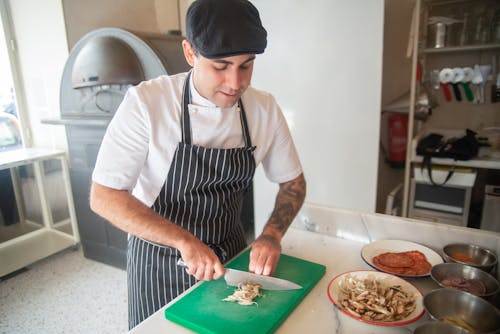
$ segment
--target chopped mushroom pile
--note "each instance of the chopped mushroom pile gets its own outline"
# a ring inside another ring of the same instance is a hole
[[[403,319],[413,312],[416,308],[415,297],[403,291],[400,285],[394,285],[388,284],[382,280],[378,280],[371,275],[364,279],[359,279],[349,275],[339,282],[340,291],[338,298],[342,307],[353,315],[372,321],[381,321],[385,322],[396,321]]]
[[[258,284],[240,284],[233,294],[222,300],[233,302],[238,302],[238,304],[247,306],[250,305],[257,304],[254,299],[261,296],[260,291],[261,286]]]

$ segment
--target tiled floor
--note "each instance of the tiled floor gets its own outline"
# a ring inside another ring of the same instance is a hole
[[[127,320],[127,307],[126,272],[122,270],[84,258],[81,249],[78,250],[67,250],[36,263],[25,270],[9,278],[3,278],[0,282],[0,334],[22,333],[26,334],[35,333],[39,334],[52,333],[126,333],[128,329]]]

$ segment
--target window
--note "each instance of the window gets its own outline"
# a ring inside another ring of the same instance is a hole
[[[23,147],[23,142],[21,128],[19,119],[19,109],[17,106],[16,91],[13,76],[14,73],[11,60],[14,56],[11,46],[12,40],[9,12],[6,1],[0,0],[0,24],[1,28],[0,37],[0,124],[0,152],[17,149]]]

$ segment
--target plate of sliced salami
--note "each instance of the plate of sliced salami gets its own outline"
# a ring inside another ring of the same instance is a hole
[[[364,261],[374,268],[380,271],[396,275],[402,277],[429,277],[432,266],[444,262],[441,256],[433,250],[421,244],[413,242],[401,240],[379,240],[370,243],[364,246],[361,251],[361,255]]]

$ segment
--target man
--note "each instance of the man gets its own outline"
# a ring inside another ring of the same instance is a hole
[[[186,20],[187,39],[182,42],[185,57],[192,69],[189,73],[158,77],[130,89],[116,113],[103,140],[94,171],[90,202],[94,211],[129,234],[127,257],[127,269],[129,301],[129,328],[133,327],[199,280],[220,279],[224,273],[223,264],[243,249],[246,245],[239,217],[244,193],[250,185],[257,165],[261,162],[268,178],[280,185],[273,211],[261,234],[253,243],[250,255],[249,271],[265,275],[272,275],[278,263],[281,251],[280,241],[304,201],[306,187],[301,165],[287,125],[279,107],[270,94],[249,87],[256,55],[264,52],[267,42],[267,32],[262,26],[257,9],[248,0],[197,0],[188,9]],[[178,267],[177,262],[181,257],[188,268]]]

